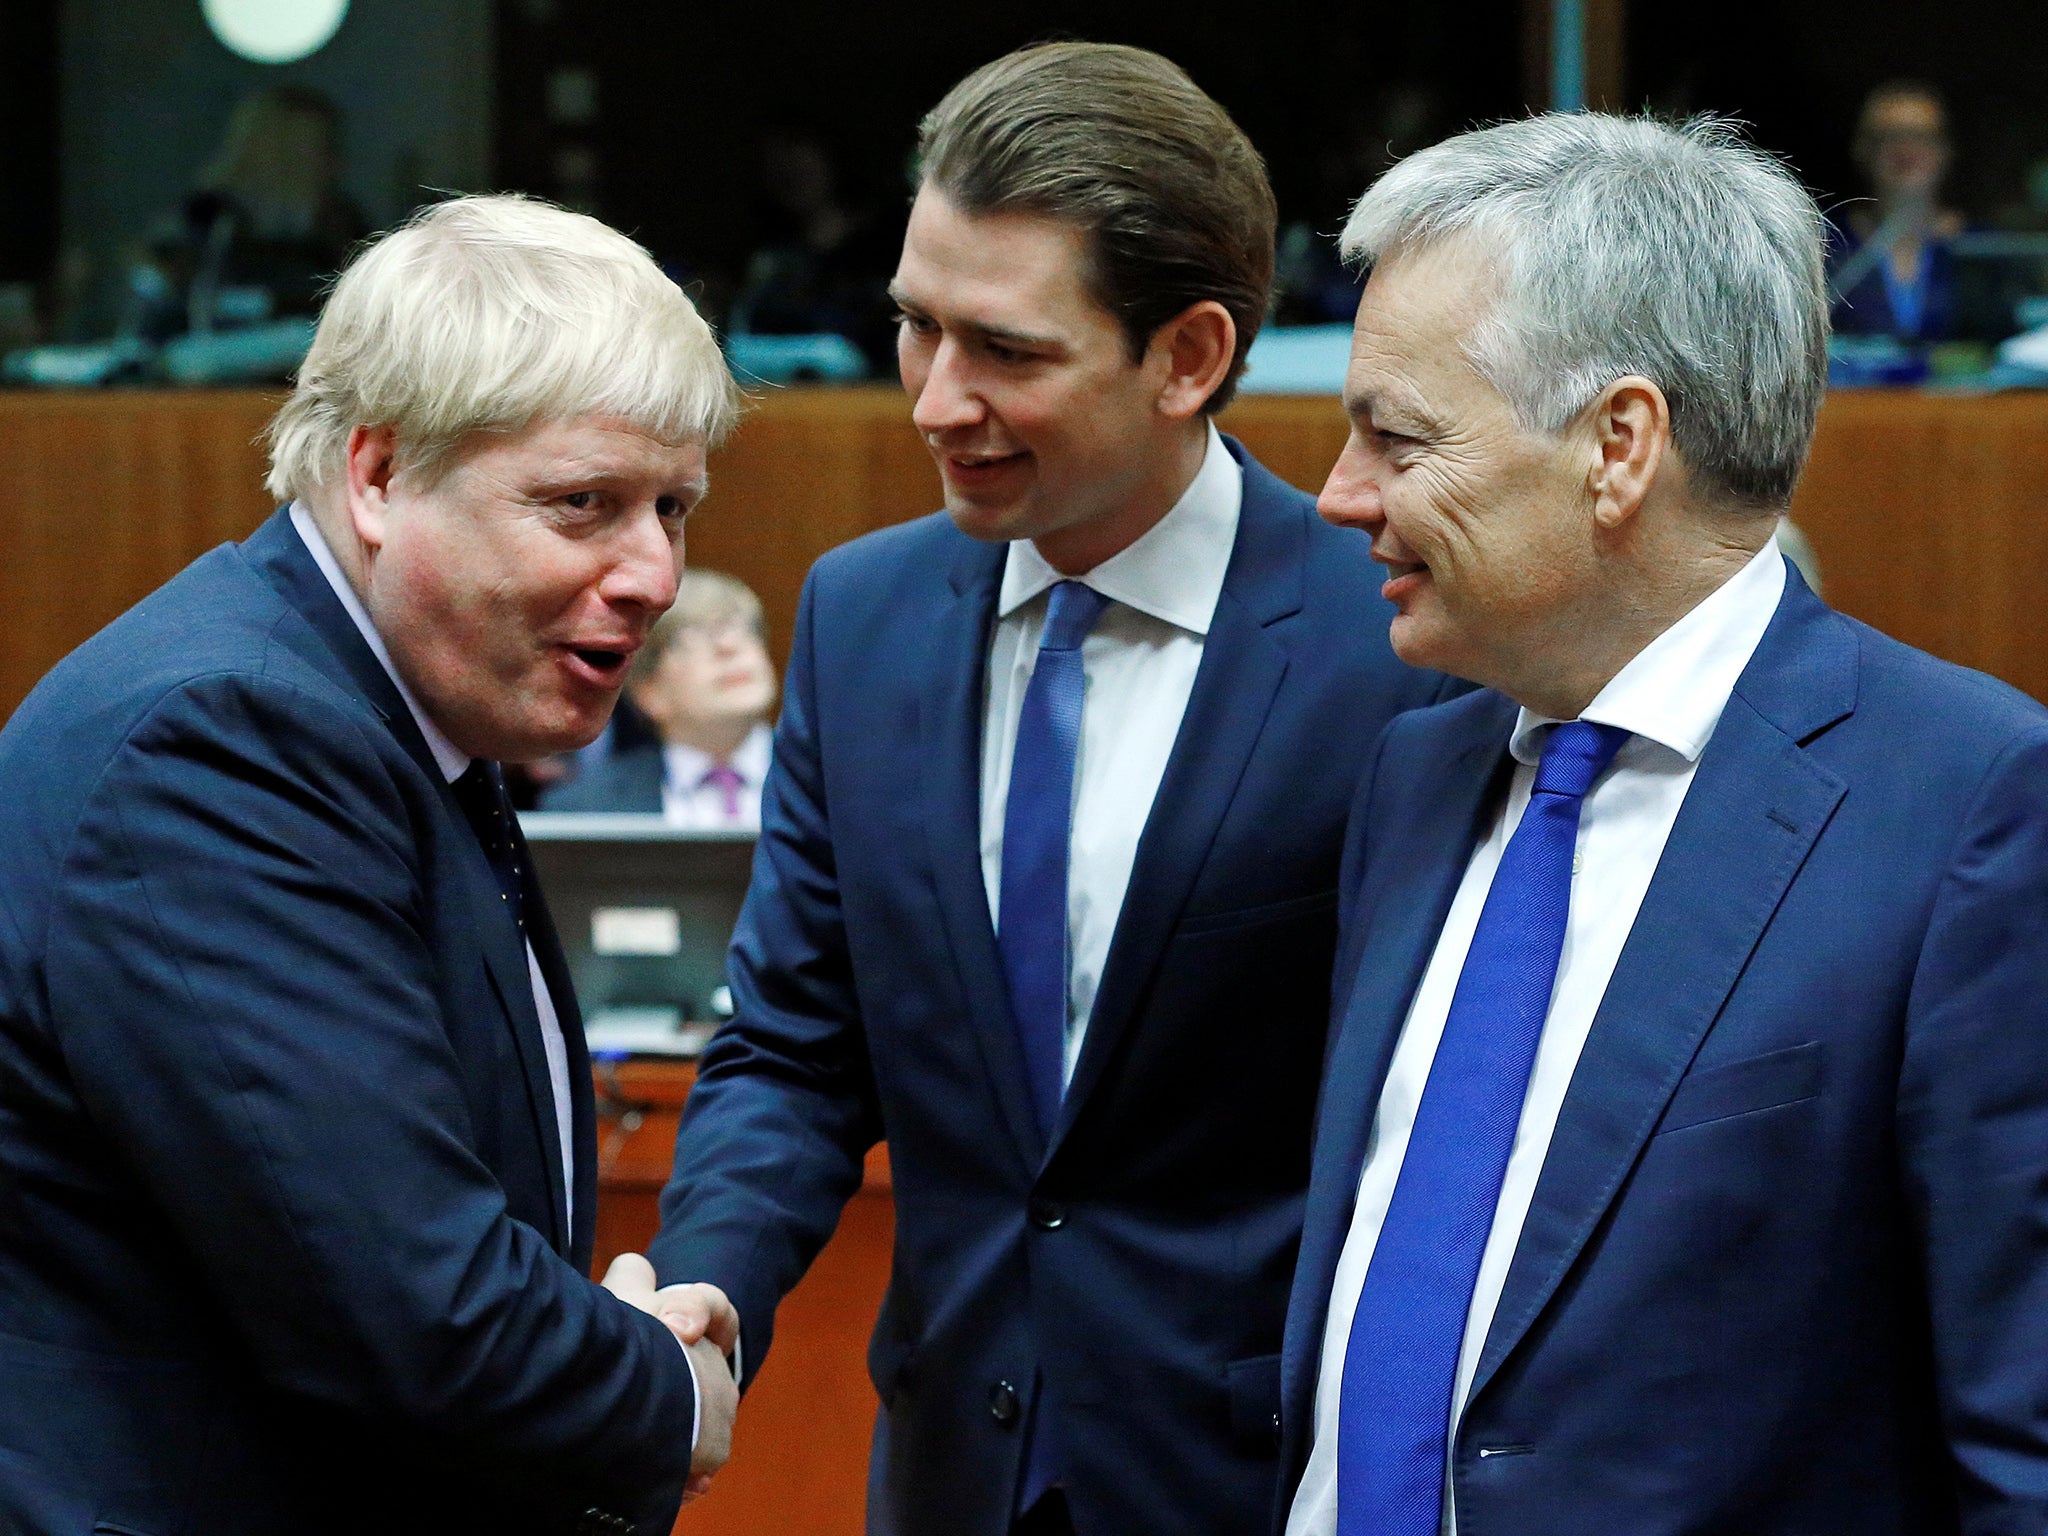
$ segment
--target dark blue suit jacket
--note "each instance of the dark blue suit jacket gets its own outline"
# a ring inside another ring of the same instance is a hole
[[[985,895],[978,843],[984,671],[1006,548],[969,540],[941,515],[880,532],[823,557],[801,604],[753,878],[730,958],[736,1017],[711,1045],[686,1111],[654,1258],[665,1280],[710,1279],[738,1304],[749,1371],[766,1356],[775,1308],[833,1229],[870,1144],[887,1133],[897,1198],[895,1266],[869,1360],[882,1405],[868,1503],[871,1532],[1000,1536],[1012,1512],[1023,1420],[1039,1372],[1059,1396],[1079,1530],[1129,1536],[1241,1532],[1261,1525],[1274,1495],[1279,1341],[1308,1168],[1309,1127],[1323,1051],[1343,821],[1369,744],[1392,714],[1435,699],[1446,682],[1397,663],[1364,542],[1321,523],[1310,500],[1246,459],[1241,526],[1189,705],[1146,828],[1066,1106],[1049,1145],[1035,1123]]]
[[[538,909],[533,936],[562,1015],[576,1093],[576,1223],[569,1231],[554,1110],[526,962],[482,853],[401,699],[281,513],[242,546],[216,549],[61,663],[0,732],[0,1347],[0,1530],[74,1536],[100,1528],[150,1536],[470,1530],[571,1532],[593,1506],[665,1534],[686,1479],[693,1392],[684,1357],[661,1325],[611,1299],[586,1280],[596,1195],[588,1069],[558,944]]]
[[[1870,1536],[2048,1530],[2048,711],[2003,685],[1917,653],[1824,607],[1795,573],[1705,752],[1575,1072],[1453,1446],[1459,1530],[1509,1536],[1726,1532],[1735,1536]],[[1340,998],[1285,1356],[1284,1510],[1308,1453],[1322,1333],[1378,1096],[1400,1028],[1470,854],[1504,790],[1514,705],[1490,691],[1397,720],[1379,745],[1348,846]]]

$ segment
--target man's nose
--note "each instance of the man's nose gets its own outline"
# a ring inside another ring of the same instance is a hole
[[[1360,445],[1358,434],[1353,432],[1318,497],[1317,510],[1324,520],[1336,526],[1357,528],[1375,534],[1384,519],[1379,489],[1368,454]]]
[[[913,410],[913,422],[920,432],[928,435],[977,425],[985,416],[985,405],[974,388],[964,351],[949,338],[940,338],[917,392]]]
[[[601,581],[601,592],[609,604],[643,606],[652,616],[664,612],[674,601],[684,557],[682,537],[664,522],[652,501],[625,522],[612,553],[613,561]]]

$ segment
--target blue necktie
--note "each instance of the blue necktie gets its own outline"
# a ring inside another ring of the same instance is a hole
[[[1076,581],[1063,581],[1052,588],[1040,647],[1021,710],[1006,801],[998,914],[998,942],[1039,1126],[1050,1137],[1062,1099],[1068,988],[1068,879],[1075,768],[1086,688],[1080,646],[1110,600]]]
[[[1110,599],[1071,579],[1052,588],[1039,651],[1022,706],[1006,801],[998,917],[998,942],[1039,1126],[1049,1141],[1063,1096],[1068,987],[1068,881],[1075,770],[1086,688],[1080,647]],[[1041,1378],[1025,1431],[1026,1443],[1016,1505],[1018,1514],[1028,1512],[1059,1479],[1062,1459],[1057,1413]]]
[[[1338,1441],[1338,1536],[1439,1536],[1452,1398],[1470,1302],[1493,1220],[1555,982],[1569,909],[1576,838],[1584,797],[1629,733],[1615,727],[1576,721],[1554,726],[1542,754],[1528,806],[1501,858],[1465,959],[1350,1330],[1342,1379]]]

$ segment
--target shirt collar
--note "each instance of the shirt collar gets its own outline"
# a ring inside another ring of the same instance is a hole
[[[765,781],[772,751],[772,733],[765,724],[755,727],[730,759],[730,764],[749,787],[758,787]],[[695,789],[714,765],[714,758],[688,744],[672,743],[663,746],[667,782],[682,789]]]
[[[467,770],[473,759],[453,744],[425,712],[392,663],[388,650],[334,555],[319,526],[301,503],[294,501],[289,508],[291,522],[348,615],[405,702],[445,779],[451,783]]]
[[[1736,685],[1779,605],[1786,581],[1784,559],[1774,537],[1738,572],[1643,649],[1596,696],[1579,718],[1619,727],[1671,750],[1688,762],[1698,762]],[[1540,734],[1559,721],[1521,709],[1510,742],[1511,753],[1522,763],[1536,764],[1541,752]]]
[[[1199,636],[1206,636],[1233,550],[1242,499],[1242,471],[1211,420],[1204,459],[1190,485],[1166,516],[1128,547],[1079,578],[1104,596]],[[1065,578],[1053,568],[1027,539],[1010,543],[997,612],[1003,618]]]

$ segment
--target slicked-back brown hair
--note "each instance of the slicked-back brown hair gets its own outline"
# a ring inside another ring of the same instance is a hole
[[[1267,308],[1273,272],[1276,207],[1261,156],[1227,113],[1170,60],[1146,50],[1118,45],[1055,41],[1021,49],[987,64],[957,84],[920,125],[918,163],[921,179],[964,214],[1031,213],[1066,221],[1086,233],[1090,255],[1088,290],[1123,325],[1133,361],[1140,359],[1159,327],[1194,303],[1214,299],[1232,316],[1238,334],[1230,370],[1203,408],[1214,413],[1229,403]]]

